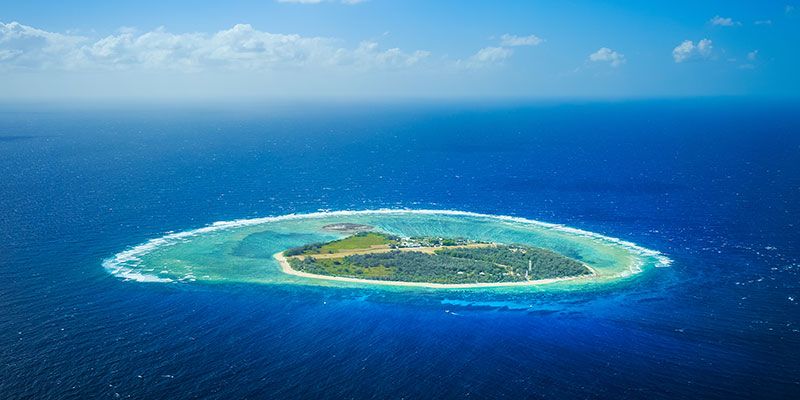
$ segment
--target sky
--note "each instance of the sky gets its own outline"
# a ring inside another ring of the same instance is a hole
[[[717,96],[773,98],[800,98],[800,3],[764,1],[671,1],[399,0],[318,0],[140,1],[76,0],[66,2],[30,0],[5,2],[0,9],[0,101],[99,99],[176,100],[234,99],[397,98],[465,99],[500,98],[560,99],[567,98],[647,98]]]

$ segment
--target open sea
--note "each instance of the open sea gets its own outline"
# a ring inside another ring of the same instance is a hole
[[[237,106],[192,105],[0,106],[0,399],[261,399],[603,398],[620,399],[787,399],[800,397],[800,103],[707,99],[592,103],[290,103]],[[666,254],[673,264],[601,289],[520,293],[386,290],[254,283],[140,282],[118,278],[103,268],[103,260],[150,239],[223,221],[327,210],[365,210],[384,208],[440,209],[515,216],[561,224],[619,238]]]

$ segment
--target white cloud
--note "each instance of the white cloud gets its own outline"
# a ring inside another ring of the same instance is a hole
[[[25,67],[48,67],[56,65],[72,66],[78,63],[81,59],[80,46],[88,41],[85,37],[53,33],[37,29],[14,22],[6,24],[0,22],[0,66],[10,64]]]
[[[534,35],[524,36],[519,36],[507,34],[501,35],[501,41],[500,45],[505,47],[526,46],[535,46],[541,44],[544,40]]]
[[[758,20],[754,22],[756,26],[757,25],[772,25],[772,20]]]
[[[500,63],[512,56],[514,50],[502,47],[486,47],[481,49],[470,58],[470,64],[489,64]]]
[[[593,62],[607,62],[612,67],[618,67],[626,62],[626,59],[624,55],[606,47],[604,47],[589,55],[589,60]]]
[[[727,17],[722,17],[718,15],[716,15],[710,20],[709,21],[710,24],[717,26],[723,26],[728,27],[737,25],[741,25],[739,22],[735,21],[731,18]]]
[[[7,24],[0,23],[0,68],[56,69],[65,70],[116,70],[135,69],[177,71],[181,72],[211,70],[273,70],[280,69],[354,67],[358,69],[381,68],[402,68],[416,65],[429,56],[428,52],[420,50],[409,52],[396,48],[384,50],[375,42],[364,42],[352,50],[342,46],[338,39],[271,33],[258,30],[247,24],[240,24],[213,34],[194,33],[174,34],[162,28],[140,34],[129,28],[99,40],[48,32],[12,22]]]
[[[673,49],[672,53],[675,63],[681,63],[687,61],[705,59],[709,58],[711,55],[713,47],[712,41],[708,39],[702,39],[695,44],[692,40],[686,40]]]
[[[495,64],[501,64],[506,60],[510,58],[514,53],[513,47],[534,46],[541,44],[544,40],[534,35],[522,36],[518,36],[509,34],[505,34],[500,37],[500,42],[499,46],[493,46],[485,47],[479,50],[465,61],[459,60],[456,63],[457,66],[472,68],[478,68]]]
[[[351,62],[363,67],[410,67],[420,62],[430,56],[430,52],[417,50],[411,53],[406,53],[398,48],[392,48],[385,51],[381,50],[377,42],[365,41],[360,44],[353,53]]]

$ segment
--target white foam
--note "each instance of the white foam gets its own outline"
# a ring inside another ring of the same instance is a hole
[[[619,246],[636,255],[655,258],[657,267],[668,267],[673,261],[660,252],[642,247],[632,242],[568,226],[512,216],[483,214],[473,212],[454,210],[398,209],[377,209],[375,210],[358,210],[326,211],[301,214],[289,214],[277,216],[214,222],[208,226],[197,229],[168,234],[159,238],[152,239],[146,242],[123,251],[103,261],[103,267],[110,273],[121,278],[142,282],[173,282],[172,279],[143,273],[138,267],[141,263],[140,257],[162,247],[174,245],[194,236],[217,231],[289,220],[309,219],[344,216],[378,214],[400,214],[445,215],[484,218],[531,225],[606,242]],[[641,261],[634,260],[629,267],[630,272],[624,275],[634,274],[642,272]]]

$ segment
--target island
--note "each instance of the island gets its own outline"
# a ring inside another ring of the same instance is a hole
[[[594,271],[584,263],[547,249],[519,244],[503,244],[465,239],[427,236],[413,237],[404,237],[372,231],[361,231],[345,238],[323,243],[315,243],[289,249],[275,255],[284,272],[299,276],[350,281],[356,281],[413,286],[456,286],[460,287],[534,284],[593,275]]]
[[[452,210],[380,210],[336,211],[221,221],[191,230],[168,233],[123,250],[104,260],[102,265],[108,273],[127,281],[154,283],[233,283],[354,287],[393,291],[405,288],[474,290],[489,293],[515,293],[575,290],[593,290],[604,285],[627,281],[646,272],[669,266],[672,261],[663,254],[628,241],[561,225],[507,216],[499,216]]]

